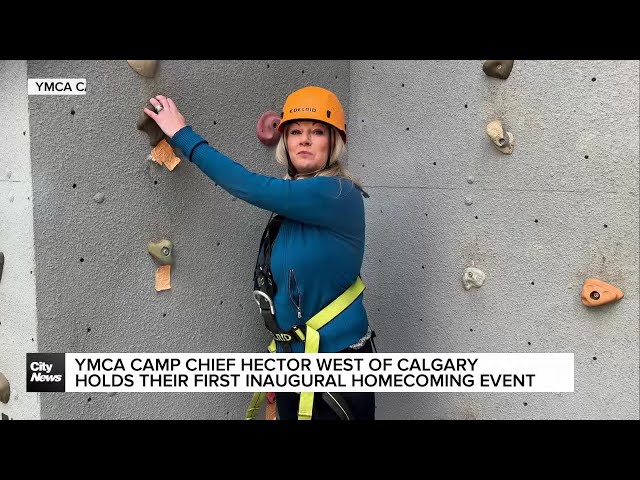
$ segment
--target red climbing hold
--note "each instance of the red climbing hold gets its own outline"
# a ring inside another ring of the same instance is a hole
[[[264,144],[268,146],[276,144],[279,140],[281,134],[277,129],[281,118],[278,113],[272,111],[264,112],[258,121],[256,128],[258,139]]]

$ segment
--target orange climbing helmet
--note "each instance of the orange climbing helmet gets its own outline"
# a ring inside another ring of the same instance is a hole
[[[343,108],[337,96],[332,92],[323,88],[315,86],[308,86],[291,93],[287,98],[283,108],[281,121],[278,126],[278,131],[284,134],[284,127],[286,123],[295,120],[318,120],[333,126],[338,129],[344,142],[346,143],[346,123]]]

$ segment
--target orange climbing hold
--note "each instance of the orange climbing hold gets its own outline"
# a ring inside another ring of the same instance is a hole
[[[625,293],[616,287],[596,278],[587,278],[584,282],[581,297],[583,304],[589,307],[593,307],[602,305],[622,299]]]
[[[167,264],[168,265],[162,265],[156,268],[156,274],[155,291],[161,291],[168,290],[171,288],[170,281],[171,269],[171,265]]]
[[[163,139],[154,147],[150,155],[149,154],[149,159],[161,165],[165,165],[168,170],[173,171],[176,166],[181,162],[180,158],[176,156],[172,148],[167,141]]]

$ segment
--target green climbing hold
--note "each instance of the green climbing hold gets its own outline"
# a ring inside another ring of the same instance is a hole
[[[173,264],[174,258],[172,254],[173,246],[172,242],[168,240],[164,239],[159,242],[155,243],[151,242],[148,245],[148,250],[150,254],[162,264]]]

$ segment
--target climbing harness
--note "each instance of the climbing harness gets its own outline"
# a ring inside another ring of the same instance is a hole
[[[342,294],[305,323],[296,325],[286,331],[280,329],[275,319],[276,314],[273,301],[276,290],[276,286],[271,272],[270,263],[273,244],[284,219],[281,215],[272,215],[262,236],[259,252],[254,273],[254,289],[253,294],[266,327],[274,337],[267,348],[269,352],[291,352],[291,342],[304,341],[304,354],[318,353],[320,340],[319,330],[336,317],[357,299],[365,289],[365,285],[360,277]],[[340,394],[325,392],[322,397],[341,419],[348,419],[352,418],[349,407]],[[298,413],[298,420],[311,420],[315,392],[301,392]],[[254,420],[265,399],[267,392],[255,392],[246,413],[246,420]]]

